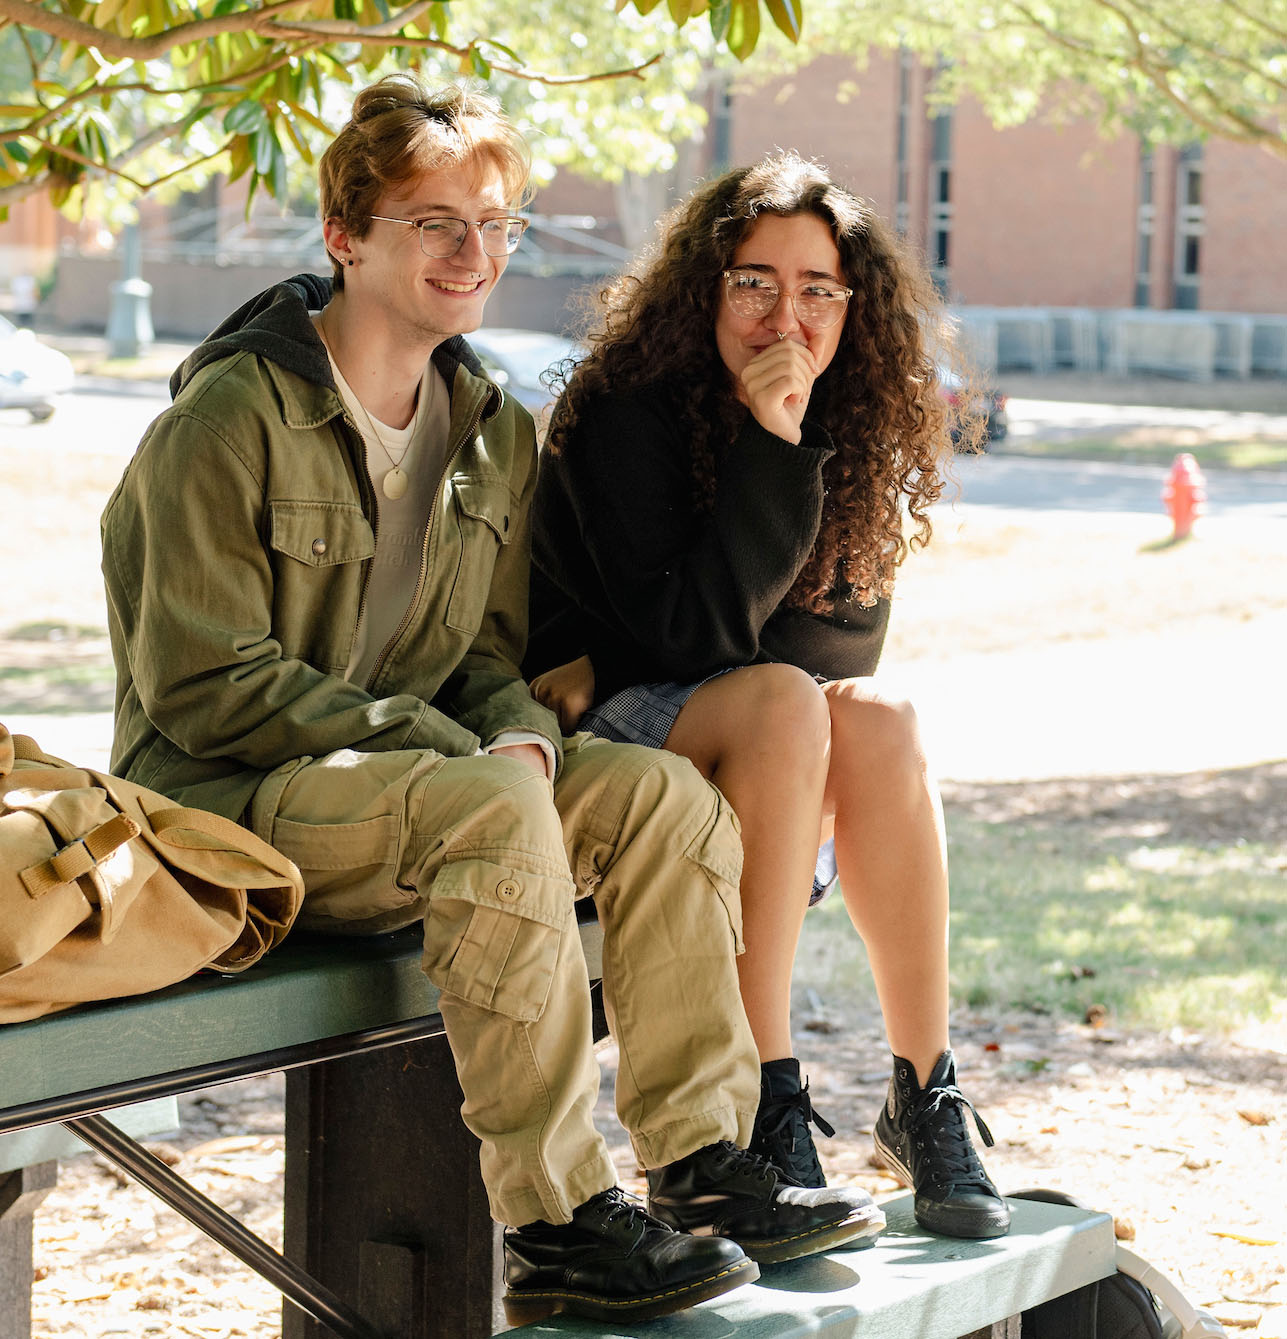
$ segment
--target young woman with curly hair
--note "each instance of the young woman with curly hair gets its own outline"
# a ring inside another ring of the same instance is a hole
[[[534,517],[533,629],[528,665],[535,697],[559,712],[565,725],[686,754],[725,794],[741,820],[743,837],[741,994],[762,1058],[762,1093],[753,1146],[802,1184],[825,1184],[809,1125],[832,1132],[812,1110],[790,1037],[790,984],[805,908],[838,876],[846,908],[867,949],[895,1063],[889,1099],[874,1129],[877,1152],[915,1191],[916,1216],[925,1228],[965,1238],[1003,1235],[1010,1219],[971,1142],[948,1036],[948,885],[941,808],[910,705],[872,680],[884,638],[895,569],[911,544],[925,543],[954,433],[979,429],[950,423],[926,335],[937,319],[933,288],[867,203],[832,181],[818,165],[787,153],[729,173],[700,189],[665,221],[658,253],[641,273],[623,275],[602,294],[603,314],[554,411],[541,467]]]

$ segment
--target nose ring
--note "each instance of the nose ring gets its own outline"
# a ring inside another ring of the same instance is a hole
[[[783,340],[786,336],[786,332],[780,331],[776,331],[777,337],[779,342]]]

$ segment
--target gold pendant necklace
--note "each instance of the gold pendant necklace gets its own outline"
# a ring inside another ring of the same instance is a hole
[[[381,482],[381,488],[387,499],[396,501],[406,494],[409,483],[408,475],[401,469],[399,464],[395,464],[391,470],[385,474]]]

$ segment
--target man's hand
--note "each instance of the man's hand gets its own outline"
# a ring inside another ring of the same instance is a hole
[[[742,369],[741,378],[745,400],[756,420],[768,431],[797,445],[801,439],[801,423],[808,404],[813,384],[819,374],[818,364],[811,349],[795,338],[789,337],[761,349]]]
[[[506,756],[527,764],[540,776],[548,778],[546,755],[539,745],[531,743],[524,743],[499,747],[491,750],[488,756]]]

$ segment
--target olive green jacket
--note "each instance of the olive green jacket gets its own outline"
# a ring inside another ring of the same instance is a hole
[[[428,527],[415,599],[365,684],[345,681],[374,553],[377,515],[362,439],[346,413],[309,314],[330,299],[329,282],[302,274],[247,303],[195,350],[171,381],[175,401],[150,427],[103,514],[102,537],[109,624],[117,675],[112,771],[184,802],[238,819],[263,777],[279,766],[341,750],[428,749],[450,756],[470,755],[508,729],[530,730],[562,747],[556,717],[532,699],[518,671],[527,633],[531,495],[537,469],[530,415],[488,380],[463,339],[448,340],[433,355],[451,395],[451,446]]]

